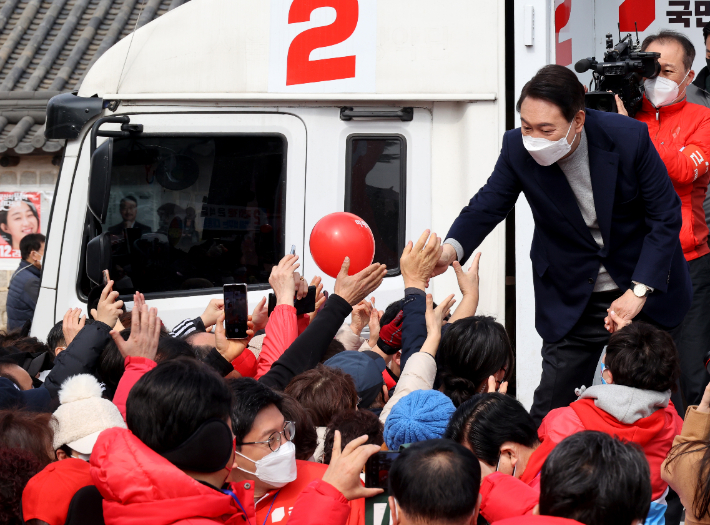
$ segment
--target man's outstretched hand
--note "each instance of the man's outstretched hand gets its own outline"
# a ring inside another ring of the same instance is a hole
[[[647,297],[637,297],[630,288],[620,297],[613,302],[607,310],[609,314],[604,321],[606,329],[611,333],[613,333],[629,323],[641,312],[646,301]],[[611,315],[611,311],[615,312],[616,322]]]
[[[131,318],[131,332],[129,338],[125,342],[119,331],[112,330],[110,334],[123,357],[143,357],[154,361],[157,353],[161,327],[161,322],[157,315],[157,308],[149,308],[144,303],[139,311],[133,310]]]
[[[413,287],[418,289],[425,290],[435,268],[442,255],[441,239],[435,233],[431,233],[430,230],[425,230],[415,244],[410,241],[404,248],[400,261],[400,270],[402,274],[405,288]]]
[[[352,306],[356,305],[377,289],[386,275],[387,269],[385,265],[377,263],[371,265],[351,277],[348,273],[350,266],[350,259],[346,256],[336,280],[334,288],[334,293],[338,295],[346,301]]]
[[[436,263],[431,276],[432,277],[445,273],[449,267],[453,262],[457,260],[457,254],[455,249],[449,244],[444,244],[442,247],[442,251],[441,255],[439,259]]]

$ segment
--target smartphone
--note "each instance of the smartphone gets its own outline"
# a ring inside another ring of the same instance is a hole
[[[399,455],[399,451],[383,451],[375,454],[368,459],[365,466],[365,488],[377,488],[388,489],[388,477],[391,466],[394,461]]]
[[[296,250],[296,246],[292,244],[290,254],[293,255],[295,255]]]
[[[247,337],[248,306],[247,303],[247,284],[225,284],[223,288],[224,292],[225,326],[227,339],[242,339]]]
[[[294,306],[296,309],[296,314],[301,315],[315,311],[316,295],[316,286],[309,286],[307,295],[303,298],[299,300],[294,297]],[[274,293],[270,293],[268,300],[268,315],[270,316],[275,308],[276,304],[276,297]]]

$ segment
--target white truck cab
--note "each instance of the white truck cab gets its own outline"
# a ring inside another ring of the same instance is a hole
[[[486,181],[496,161],[505,124],[504,3],[457,0],[436,3],[420,0],[341,0],[321,3],[308,0],[193,0],[151,22],[113,46],[91,68],[77,93],[57,96],[48,107],[47,137],[67,139],[50,222],[39,299],[31,334],[42,338],[70,307],[86,308],[87,294],[100,280],[100,270],[107,264],[116,287],[127,302],[138,289],[169,328],[185,318],[199,316],[211,298],[221,297],[224,283],[248,283],[250,309],[269,292],[269,270],[295,244],[306,278],[321,274],[307,249],[311,230],[318,220],[330,212],[349,211],[365,219],[376,239],[375,261],[386,263],[390,272],[375,294],[380,309],[403,296],[403,284],[397,265],[404,245],[429,227],[443,238],[459,211]],[[482,244],[480,312],[505,320],[505,224],[501,224]],[[452,270],[430,283],[436,300],[458,290]],[[332,292],[334,279],[324,276],[325,287]]]

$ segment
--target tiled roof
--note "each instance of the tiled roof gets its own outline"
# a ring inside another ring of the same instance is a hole
[[[90,66],[113,44],[162,14],[181,5],[188,0],[4,0],[0,12],[0,155],[13,154],[56,153],[64,146],[60,141],[46,140],[43,134],[46,103],[52,95],[77,89]]]

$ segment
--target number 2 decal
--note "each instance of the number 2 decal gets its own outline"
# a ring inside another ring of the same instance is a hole
[[[359,12],[358,0],[293,0],[288,15],[288,24],[309,22],[311,14],[316,8],[331,7],[336,10],[336,19],[331,25],[314,28],[304,31],[294,38],[288,50],[287,61],[287,71],[286,86],[351,78],[356,76],[356,59],[355,55],[349,56],[316,60],[310,60],[310,53],[316,49],[330,47],[345,41],[353,34],[358,24]]]

